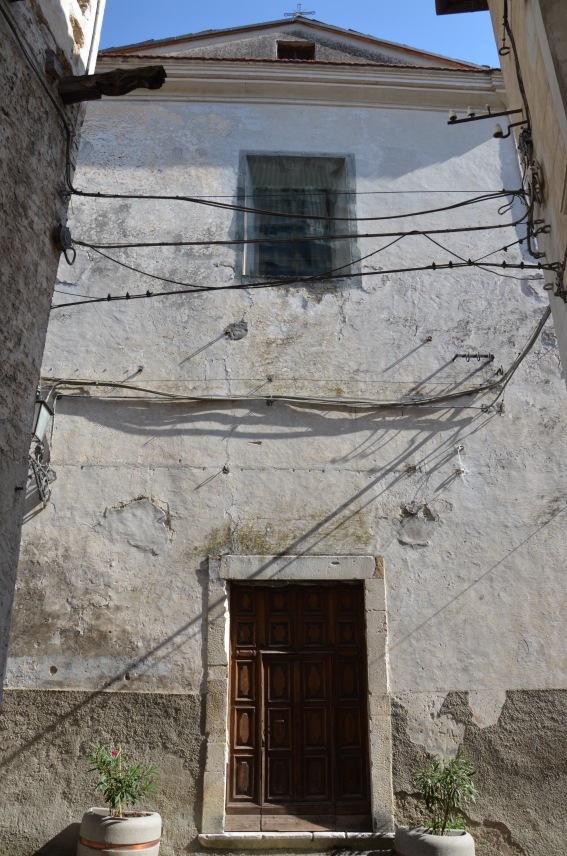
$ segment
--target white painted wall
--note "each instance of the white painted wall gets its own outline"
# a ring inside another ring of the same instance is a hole
[[[52,314],[43,371],[44,377],[123,381],[182,395],[213,396],[209,403],[148,402],[142,392],[117,402],[118,391],[88,388],[57,402],[51,461],[58,474],[51,504],[27,525],[8,679],[10,687],[199,691],[203,670],[201,645],[203,584],[199,568],[208,553],[270,553],[371,554],[385,557],[388,605],[390,689],[396,694],[417,693],[415,705],[430,705],[450,688],[474,690],[479,719],[489,721],[501,689],[567,686],[563,641],[566,466],[554,445],[567,426],[557,352],[548,327],[505,391],[503,412],[482,410],[494,397],[458,399],[456,407],[362,410],[253,400],[231,403],[231,396],[296,396],[388,400],[467,387],[507,369],[529,338],[548,303],[538,275],[525,271],[520,281],[469,268],[465,271],[366,276],[348,286],[233,291],[59,309]],[[233,197],[240,150],[354,154],[360,218],[441,206],[479,192],[519,186],[511,141],[495,142],[484,124],[448,128],[440,110],[309,105],[169,102],[156,98],[92,104],[84,131],[77,185],[90,190]],[[84,241],[221,239],[235,235],[235,213],[191,204],[74,199],[72,236]],[[216,286],[234,282],[237,249],[217,247],[106,252],[171,279]],[[61,265],[56,300],[157,289],[161,286],[80,248],[75,266]],[[499,216],[496,202],[422,218],[359,224],[363,232],[509,222],[522,208]],[[411,237],[361,263],[362,272],[448,261],[452,256],[423,237]],[[508,243],[507,260],[520,260],[515,229],[434,237],[462,258],[480,257]],[[246,338],[232,343],[222,335],[227,324],[243,319],[249,324]],[[492,365],[452,359],[465,351],[495,353]],[[378,249],[391,239],[359,241],[361,256]]]

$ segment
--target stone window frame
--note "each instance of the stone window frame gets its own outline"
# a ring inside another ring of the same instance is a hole
[[[246,206],[250,203],[251,181],[248,158],[304,158],[328,160],[342,160],[344,164],[344,207],[346,220],[343,228],[348,230],[349,239],[340,242],[339,255],[335,260],[338,269],[348,266],[348,278],[344,280],[336,275],[332,282],[333,286],[345,284],[360,286],[359,274],[361,269],[354,219],[356,215],[356,175],[354,154],[342,152],[327,152],[264,150],[244,150],[239,152],[239,160],[237,194],[237,202]],[[237,278],[243,284],[265,280],[274,278],[250,272],[250,263],[247,259],[247,247],[245,243],[237,256]],[[239,211],[236,221],[236,239],[243,242],[249,236],[248,215],[245,211]],[[322,278],[306,283],[312,288],[318,286],[329,287],[329,282]],[[283,281],[289,277],[281,277]]]
[[[263,847],[278,846],[307,846],[315,840],[322,846],[337,846],[339,841],[366,843],[377,836],[382,837],[393,829],[392,744],[387,662],[387,619],[383,559],[370,556],[227,556],[208,558],[208,569],[206,663],[206,759],[203,786],[202,826],[199,841],[206,847],[251,847],[253,841],[261,841]],[[229,594],[231,582],[264,583],[275,581],[305,582],[314,584],[330,581],[360,581],[364,586],[368,672],[368,709],[370,772],[373,833],[322,832],[278,833],[254,832],[224,832],[228,756],[229,678]]]

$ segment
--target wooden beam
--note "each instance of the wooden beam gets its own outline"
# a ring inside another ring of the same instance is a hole
[[[62,77],[58,83],[59,94],[66,105],[80,102],[100,99],[102,95],[116,97],[127,94],[137,88],[144,88],[152,90],[161,88],[166,78],[166,73],[163,66],[148,66],[130,69],[116,69],[110,72],[79,76],[72,76]]]
[[[458,13],[482,11],[488,11],[488,4],[487,0],[436,0],[436,11],[437,15],[453,14]]]

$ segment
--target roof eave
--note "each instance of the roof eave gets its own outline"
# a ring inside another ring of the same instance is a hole
[[[283,18],[257,24],[243,25],[236,27],[202,31],[159,40],[148,40],[123,46],[105,48],[99,52],[100,56],[119,51],[124,54],[152,46],[157,49],[182,42],[200,41],[206,39],[229,34],[238,34],[246,32],[255,32],[269,28],[297,24],[336,33],[342,33],[350,37],[384,47],[403,51],[414,56],[421,56],[453,63],[461,67],[473,69],[480,66],[468,62],[417,49],[410,46],[381,39],[354,30],[346,29],[315,20],[302,17],[296,18]],[[466,0],[466,2],[483,2],[483,0]]]
[[[455,14],[460,13],[483,11],[489,11],[487,0],[436,0],[436,11],[437,15]]]

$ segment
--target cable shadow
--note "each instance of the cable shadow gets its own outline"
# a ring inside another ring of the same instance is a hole
[[[502,558],[488,569],[475,580],[466,586],[443,605],[429,616],[422,621],[407,634],[390,646],[390,650],[400,646],[417,633],[425,626],[435,619],[455,602],[498,568],[511,556],[522,547],[557,517],[562,513],[567,510],[567,504],[555,512],[543,523],[515,547],[507,552]]]
[[[406,450],[395,458],[388,467],[383,469],[371,482],[340,505],[331,513],[315,524],[302,535],[292,541],[287,547],[268,559],[249,579],[264,575],[281,558],[289,557],[290,561],[283,568],[289,567],[297,558],[305,555],[324,540],[337,531],[356,515],[371,504],[400,481],[407,477],[405,471],[400,473],[396,471],[407,457],[426,444],[434,434],[430,433],[419,442],[410,452]],[[378,492],[341,519],[331,528],[321,533],[317,540],[311,543],[311,539],[346,511],[353,503],[357,503],[392,473],[395,477]],[[281,566],[274,569],[274,577],[280,572]],[[307,547],[297,552],[306,542],[310,542]]]
[[[7,755],[0,762],[0,769],[9,765],[23,753],[38,743],[47,735],[53,732],[67,720],[89,705],[92,701],[113,688],[120,682],[124,681],[126,674],[137,669],[143,668],[147,661],[172,643],[191,628],[203,621],[203,613],[201,612],[144,654],[130,662],[126,668],[110,678],[101,686],[89,693],[86,697],[76,704],[65,713],[55,718],[50,725],[34,736],[34,738]]]
[[[378,412],[370,408],[364,414],[349,412],[349,430],[345,432],[344,419],[336,419],[337,414],[345,416],[345,407],[328,405],[325,410],[314,413],[311,405],[311,425],[306,425],[301,415],[306,406],[296,404],[283,406],[276,400],[270,409],[259,402],[250,403],[246,402],[183,402],[167,401],[167,413],[163,413],[163,401],[148,403],[130,400],[95,399],[87,396],[74,403],[73,396],[59,399],[58,414],[75,416],[80,401],[81,417],[104,428],[128,434],[151,438],[183,436],[212,437],[226,438],[231,433],[240,439],[268,439],[272,440],[300,438],[335,437],[360,430],[360,423],[362,419],[370,426],[389,427],[395,424],[399,430],[426,430],[435,428],[438,433],[450,430],[457,424],[466,425],[472,417],[461,413],[458,408],[447,405],[443,412],[452,414],[450,419],[443,419],[441,414],[431,415],[431,410],[424,405],[416,409],[411,402]],[[238,418],[236,428],[234,409],[238,407],[247,408],[246,414]]]
[[[403,362],[418,351],[428,343],[422,342],[404,355],[389,365],[382,370],[382,374],[385,374],[398,365]]]
[[[310,553],[323,541],[347,523],[353,517],[406,477],[406,472],[396,472],[409,455],[413,455],[427,444],[439,432],[439,423],[435,420],[430,431],[417,443],[399,454],[374,478],[367,485],[344,501],[322,520],[316,523],[274,556],[267,557],[250,579],[269,576],[269,570],[273,568],[272,578],[276,578],[281,570],[290,566],[298,558]],[[207,602],[203,578],[203,602],[199,613],[142,655],[131,660],[126,667],[111,677],[64,713],[56,717],[30,740],[7,755],[0,763],[0,769],[8,766],[24,753],[32,748],[103,694],[109,691],[118,691],[118,684],[122,686],[127,673],[143,670],[168,657],[187,644],[186,634],[193,629],[197,633],[205,620],[205,604],[208,612],[221,604],[221,598],[214,602]],[[477,580],[461,592],[396,644],[400,644],[443,610],[475,584]],[[449,452],[446,448],[444,454],[439,457],[439,448],[424,457],[424,461],[436,456],[435,470],[446,462]],[[453,442],[461,429],[458,423],[450,425],[453,429],[452,438],[445,443]],[[540,527],[538,531],[567,508],[566,504]],[[288,560],[283,567],[274,565],[283,558]],[[483,575],[487,575],[503,562],[504,558]],[[514,549],[519,549],[535,532]]]
[[[457,380],[452,378],[445,381],[440,392],[443,394],[457,390],[459,386],[461,386],[468,381],[481,370],[491,364],[486,362],[479,365],[472,371]],[[421,381],[408,389],[405,395],[409,395],[422,389],[423,385],[441,373],[450,366],[454,366],[454,359],[447,361]]]
[[[213,339],[209,342],[197,349],[186,357],[177,365],[180,366],[187,362],[197,355],[201,353],[219,341],[225,338],[225,334],[221,333],[220,335]]]

